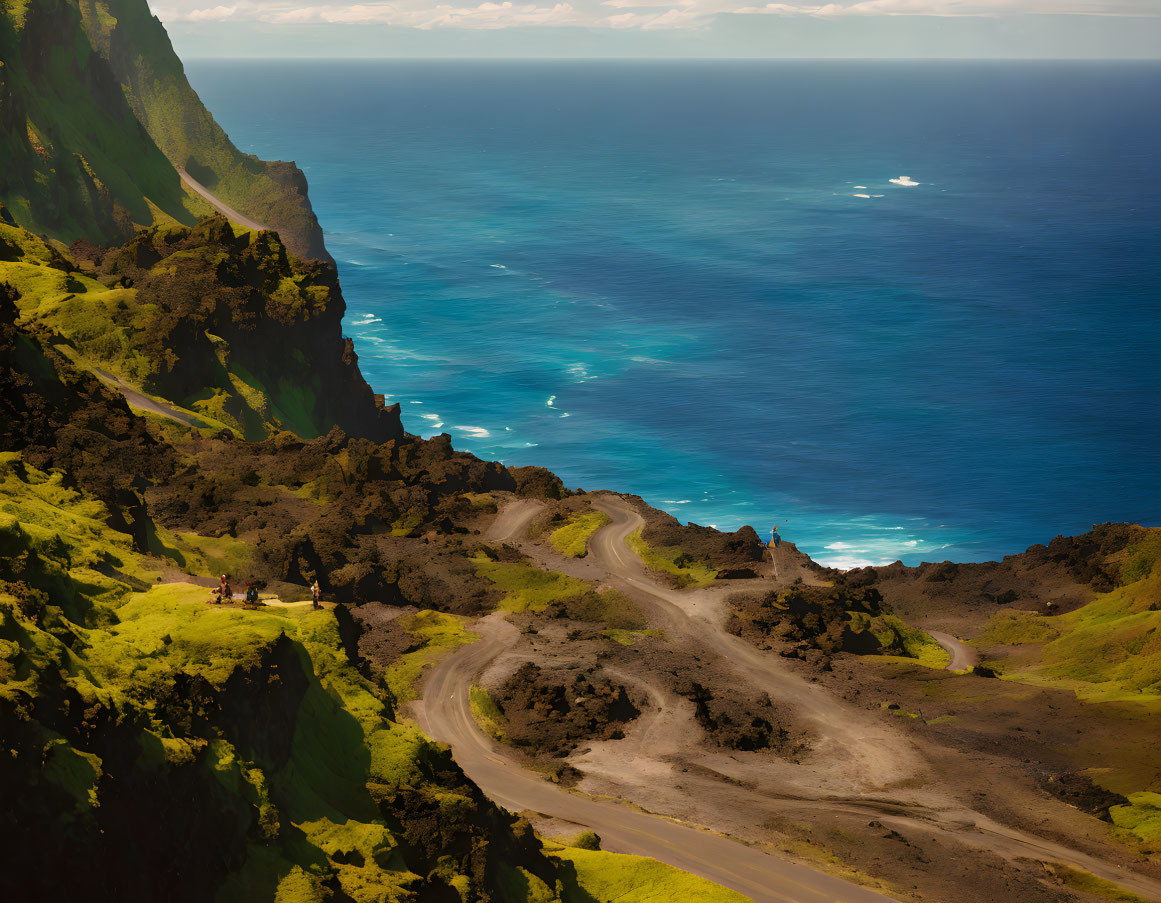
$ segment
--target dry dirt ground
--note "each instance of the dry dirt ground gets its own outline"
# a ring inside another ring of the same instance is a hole
[[[644,523],[637,503],[603,492],[586,498],[611,521],[591,538],[586,558],[564,558],[545,542],[526,538],[543,505],[525,500],[507,503],[485,531],[484,539],[518,549],[539,566],[618,590],[645,614],[654,632],[623,646],[592,625],[527,613],[490,615],[482,624],[484,640],[453,655],[430,679],[420,721],[437,738],[470,742],[450,725],[451,705],[431,705],[430,693],[463,692],[475,681],[521,713],[523,744],[519,753],[475,735],[479,755],[511,780],[524,764],[556,761],[552,772],[587,795],[623,799],[638,807],[793,856],[906,901],[1058,901],[1091,898],[1066,888],[1056,876],[1059,865],[1091,872],[1147,900],[1161,900],[1161,868],[1111,841],[1108,824],[1083,811],[1085,789],[1070,796],[1057,778],[1104,754],[1129,767],[1156,738],[1157,722],[1114,707],[1083,705],[1073,695],[982,677],[842,654],[822,668],[759,649],[725,630],[731,594],[826,579],[784,546],[776,558],[755,567],[758,579],[718,581],[703,589],[675,589],[646,568],[625,542]],[[590,712],[591,738],[552,715],[553,701],[576,675],[630,699],[640,714],[611,727]],[[962,619],[915,611],[946,629],[943,641],[963,665],[970,652],[947,628],[963,627]],[[537,665],[535,693],[514,693],[512,676],[529,661]],[[544,741],[538,744],[528,720],[545,725]]]

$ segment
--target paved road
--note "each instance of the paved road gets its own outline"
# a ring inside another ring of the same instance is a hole
[[[949,653],[951,659],[946,667],[947,670],[970,670],[979,662],[979,652],[953,636],[944,632],[932,630],[927,630],[928,634],[945,650]]]
[[[266,230],[268,228],[238,212],[221,201],[183,169],[178,169],[182,182],[208,202],[216,209],[231,220],[249,229],[260,231]]]

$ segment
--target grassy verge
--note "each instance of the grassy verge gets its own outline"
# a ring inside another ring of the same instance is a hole
[[[469,503],[472,508],[476,510],[496,512],[498,509],[498,505],[494,496],[488,493],[483,493],[467,492],[462,495]]]
[[[1145,899],[1111,882],[1085,871],[1061,865],[1054,865],[1052,869],[1065,886],[1073,890],[1117,903],[1148,903]]]
[[[503,713],[485,688],[474,684],[470,687],[469,696],[471,709],[473,716],[482,729],[497,742],[508,743],[508,738],[503,728]]]
[[[554,549],[563,555],[575,558],[582,558],[587,555],[589,538],[598,530],[610,522],[608,516],[599,511],[591,511],[574,516],[563,526],[553,531],[550,535],[549,540]]]
[[[709,585],[717,577],[717,571],[702,562],[694,560],[690,555],[679,548],[657,548],[650,545],[644,540],[641,530],[637,530],[628,537],[629,546],[649,568],[672,575],[679,587],[700,587]]]
[[[416,685],[424,670],[435,665],[458,647],[475,641],[479,637],[466,629],[466,619],[459,616],[425,610],[401,619],[401,624],[415,638],[412,647],[393,663],[386,671],[385,680],[397,703],[403,703],[417,698]]]
[[[950,655],[926,632],[910,626],[894,615],[882,615],[872,620],[870,629],[885,649],[894,650],[896,654],[875,656],[879,659],[919,665],[939,670],[945,669],[951,660]]]
[[[610,628],[603,631],[605,636],[624,646],[631,646],[635,644],[640,637],[653,637],[660,638],[665,636],[664,631],[656,629],[644,629],[630,630],[618,628]]]
[[[1129,804],[1111,807],[1110,814],[1115,825],[1132,833],[1139,840],[1161,852],[1161,793],[1146,792],[1128,794]]]
[[[613,901],[620,903],[687,903],[692,900],[701,903],[747,903],[749,897],[647,857],[613,854],[597,850],[586,850],[569,847],[550,853],[556,858],[572,864],[576,873],[578,888],[565,890],[564,899],[568,903],[583,903],[590,900]]]

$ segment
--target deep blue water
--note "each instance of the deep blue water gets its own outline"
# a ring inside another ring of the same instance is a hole
[[[734,63],[199,62],[188,66],[193,84],[242,149],[302,165],[349,303],[346,323],[370,383],[402,404],[407,429],[426,435],[449,430],[459,446],[508,463],[550,466],[572,486],[633,491],[681,518],[724,527],[780,524],[783,536],[830,563],[989,559],[1105,520],[1161,523],[1161,67],[1152,64],[952,63]],[[904,174],[919,185],[889,183]]]

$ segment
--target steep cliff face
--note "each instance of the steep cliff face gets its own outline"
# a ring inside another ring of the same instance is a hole
[[[342,338],[343,301],[333,265],[319,261],[303,261],[289,254],[274,232],[235,231],[222,216],[206,219],[191,229],[172,225],[144,230],[124,245],[106,249],[78,242],[69,258],[14,223],[0,221],[0,275],[15,291],[11,295],[25,320],[56,332],[75,362],[124,390],[140,391],[164,402],[174,418],[212,430],[230,429],[243,438],[260,439],[284,429],[310,440],[338,426],[348,434],[380,442],[403,436],[397,405],[387,408],[361,377],[350,341]]]
[[[233,209],[280,233],[285,244],[300,258],[330,260],[307,195],[306,177],[291,163],[263,161],[238,151],[192,90],[161,23],[150,14],[145,0],[10,0],[0,7],[0,199],[28,229],[68,242],[80,237],[97,243],[126,239],[136,227],[176,221],[187,226],[213,210],[209,203],[183,186],[180,171],[185,171]]]
[[[151,224],[157,217],[191,223],[210,208],[185,194],[179,176],[134,114],[106,62],[92,50],[77,7],[68,0],[31,0],[27,3],[10,2],[0,7],[0,198],[28,228],[69,241],[81,237],[96,241],[123,239],[133,232],[134,224]]]
[[[175,53],[164,27],[150,12],[146,0],[78,0],[84,28],[94,48],[108,64],[138,118],[175,167],[185,171],[235,210],[278,232],[288,248],[300,258],[328,259],[321,231],[308,199],[305,175],[292,163],[263,161],[254,156],[241,153],[210,114],[186,79],[183,65]]]

